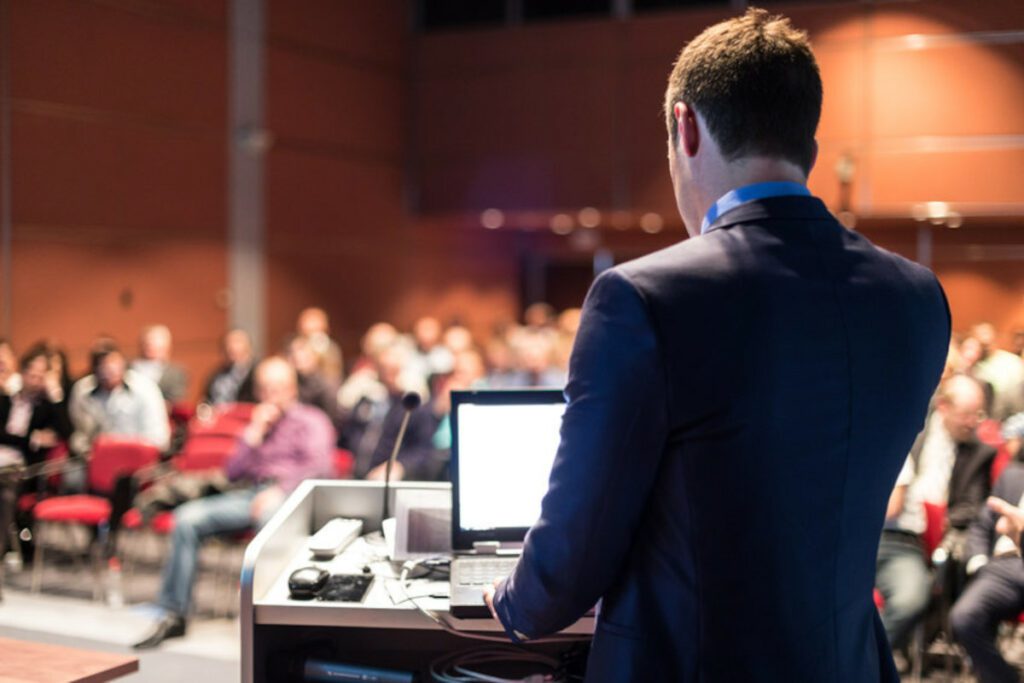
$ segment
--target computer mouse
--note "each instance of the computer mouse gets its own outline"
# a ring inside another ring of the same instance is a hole
[[[295,599],[306,600],[314,598],[319,591],[324,588],[330,576],[326,570],[313,566],[308,566],[296,570],[289,575],[288,584],[290,596]]]

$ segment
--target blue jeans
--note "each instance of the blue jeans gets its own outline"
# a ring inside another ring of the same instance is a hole
[[[953,607],[951,614],[951,625],[954,638],[964,646],[968,653],[979,680],[983,683],[1015,683],[1020,680],[1017,670],[1004,660],[997,647],[996,641],[999,624],[1005,620],[1016,620],[1017,616],[1024,608],[1024,565],[1019,557],[992,559],[980,570]]]
[[[927,567],[919,538],[911,535],[887,531],[883,531],[879,546],[876,569],[876,585],[885,602],[881,617],[890,645],[894,648],[902,647],[916,623],[924,613],[929,603],[932,581]]]
[[[213,535],[242,531],[254,526],[250,514],[250,504],[258,491],[254,489],[244,489],[193,500],[178,507],[174,512],[175,524],[171,539],[171,552],[162,574],[162,585],[158,602],[166,610],[184,618],[188,612],[198,561],[198,553],[203,540]]]

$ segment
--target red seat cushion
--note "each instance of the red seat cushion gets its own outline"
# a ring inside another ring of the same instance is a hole
[[[150,527],[155,533],[164,535],[169,534],[174,530],[175,520],[173,511],[166,511],[156,514],[151,523]]]
[[[133,508],[125,512],[120,521],[121,528],[129,530],[136,530],[141,526],[142,520],[140,510]]]
[[[100,497],[87,495],[71,495],[46,499],[38,503],[33,511],[35,519],[41,521],[75,523],[90,525],[96,525],[109,519],[111,508],[110,501]]]

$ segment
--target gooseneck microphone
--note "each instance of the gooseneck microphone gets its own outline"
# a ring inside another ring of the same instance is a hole
[[[383,511],[382,520],[389,518],[389,490],[392,467],[402,446],[412,412],[421,405],[421,396],[416,392],[411,391],[404,394],[401,399],[401,404],[405,412],[401,424],[398,435],[385,468],[385,477],[383,497]]]

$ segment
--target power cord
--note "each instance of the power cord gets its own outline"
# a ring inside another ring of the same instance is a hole
[[[546,655],[523,650],[510,646],[477,648],[443,656],[430,664],[430,675],[436,683],[564,683],[567,679],[561,673],[562,664],[559,659]],[[512,679],[490,675],[468,668],[498,663],[512,663],[528,665],[538,665],[547,670],[542,673],[534,673],[524,678]]]

